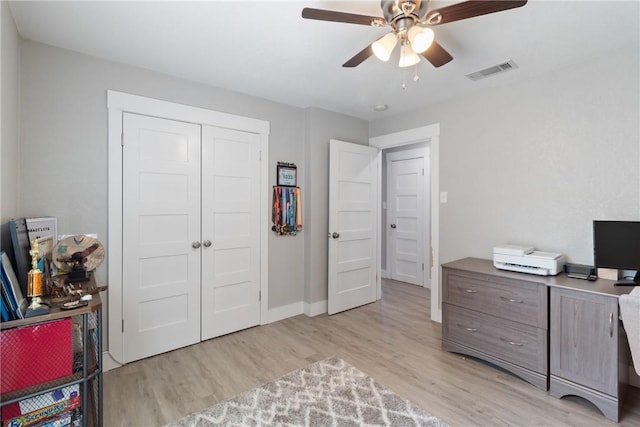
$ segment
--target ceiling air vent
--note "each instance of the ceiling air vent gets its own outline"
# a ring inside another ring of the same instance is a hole
[[[509,61],[496,65],[474,72],[467,75],[466,76],[473,81],[476,81],[490,76],[517,68],[517,65],[514,61],[510,60]]]

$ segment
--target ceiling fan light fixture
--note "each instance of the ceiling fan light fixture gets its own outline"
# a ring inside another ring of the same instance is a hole
[[[417,53],[422,53],[426,51],[431,45],[434,39],[434,33],[432,29],[427,27],[422,27],[415,25],[409,29],[407,36],[411,44],[413,51]]]
[[[371,46],[374,53],[377,58],[384,62],[388,61],[394,48],[398,41],[397,37],[395,33],[389,33],[384,36],[373,43]]]
[[[406,42],[401,45],[401,53],[399,63],[399,67],[408,67],[417,64],[420,60],[419,56],[413,50],[410,43]]]

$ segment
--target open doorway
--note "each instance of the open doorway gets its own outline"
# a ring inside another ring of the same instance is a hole
[[[429,201],[428,216],[429,229],[430,233],[428,242],[430,256],[425,261],[425,271],[430,266],[429,270],[431,293],[431,320],[441,322],[441,295],[439,249],[439,170],[439,141],[440,127],[438,123],[426,126],[370,138],[369,144],[382,150],[379,155],[380,173],[379,183],[381,183],[380,194],[382,194],[382,152],[387,149],[399,147],[404,150],[415,144],[425,144],[429,149],[429,189],[426,193]],[[380,261],[378,265],[382,265],[382,240],[387,224],[382,223],[383,210],[381,205],[379,220],[378,256]],[[381,294],[381,281],[378,279],[378,294]],[[378,278],[382,277],[382,270],[379,270]]]

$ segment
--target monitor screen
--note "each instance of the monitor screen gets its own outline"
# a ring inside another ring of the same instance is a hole
[[[593,222],[594,238],[594,262],[596,267],[601,268],[609,268],[623,270],[640,270],[640,221],[601,221],[597,220]]]

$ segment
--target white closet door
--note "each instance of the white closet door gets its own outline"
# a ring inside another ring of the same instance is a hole
[[[204,340],[257,325],[260,321],[260,145],[259,135],[234,130],[203,126],[202,157],[202,322],[201,338]]]
[[[200,250],[191,246],[200,240],[200,125],[125,113],[123,119],[123,277],[123,355],[125,363],[196,343],[200,338]]]

